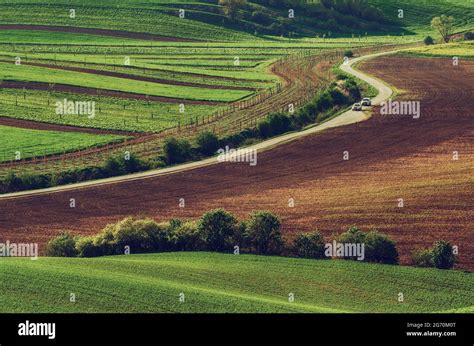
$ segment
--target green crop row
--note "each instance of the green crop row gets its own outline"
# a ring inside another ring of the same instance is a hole
[[[123,140],[128,138],[124,136],[108,135],[96,135],[92,134],[71,132],[49,131],[19,128],[0,125],[0,135],[2,139],[2,144],[0,147],[0,162],[18,160],[34,157],[62,153],[84,149],[90,147]]]
[[[317,260],[251,255],[236,255],[200,252],[182,252],[141,255],[128,255],[86,259],[82,258],[50,258],[40,257],[36,262],[28,258],[4,258],[0,267],[1,312],[77,312],[270,312],[274,313],[293,312],[432,312],[451,311],[473,312],[474,290],[474,278],[472,274],[461,272],[364,263],[340,260]],[[403,287],[404,303],[398,301],[399,287]],[[76,303],[71,303],[67,292],[75,292]],[[292,303],[289,298],[292,292],[295,299]]]
[[[201,117],[219,109],[219,106],[197,105],[189,105],[184,102],[184,108],[182,113],[178,104],[173,104],[127,99],[112,98],[103,96],[83,95],[68,93],[40,91],[34,90],[0,89],[0,116],[57,124],[104,129],[151,132],[158,132],[170,127],[174,127],[179,124],[186,124],[197,117]],[[71,101],[88,101],[95,102],[95,118],[90,118],[84,115],[61,115],[56,113],[56,102],[64,102],[64,99]]]

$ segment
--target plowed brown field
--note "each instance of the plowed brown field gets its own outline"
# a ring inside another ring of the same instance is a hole
[[[376,110],[374,116],[367,121],[309,136],[258,155],[258,164],[254,167],[241,163],[224,163],[181,173],[142,180],[66,192],[0,201],[0,240],[45,242],[60,230],[70,230],[84,234],[95,233],[106,224],[128,215],[149,216],[159,219],[174,217],[194,218],[212,208],[223,207],[241,217],[256,209],[268,209],[282,216],[285,234],[290,237],[297,232],[318,229],[328,237],[345,230],[353,224],[365,229],[375,228],[387,233],[397,241],[403,263],[407,263],[411,251],[421,246],[430,246],[435,240],[446,239],[459,247],[461,268],[474,270],[474,223],[472,178],[474,153],[473,147],[474,125],[472,118],[474,106],[474,61],[461,61],[459,66],[452,66],[451,59],[430,59],[395,57],[384,57],[365,63],[361,68],[404,91],[400,99],[421,101],[421,115],[418,120],[408,116],[383,116]],[[178,208],[178,198],[185,198],[186,208]],[[76,198],[76,208],[69,208],[69,198]],[[404,198],[404,208],[398,207],[398,198]],[[294,198],[295,206],[291,208],[287,205],[290,198]],[[453,151],[459,152],[459,160],[453,160]],[[343,160],[343,153],[349,151],[349,160]]]

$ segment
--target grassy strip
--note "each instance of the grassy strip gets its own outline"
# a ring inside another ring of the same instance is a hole
[[[103,129],[121,130],[143,132],[157,132],[183,124],[187,124],[192,120],[220,109],[220,106],[200,105],[190,105],[185,103],[184,113],[181,113],[178,104],[154,102],[149,103],[145,100],[126,99],[89,95],[81,95],[70,93],[40,91],[34,90],[0,89],[0,116],[57,124]],[[87,116],[73,116],[69,115],[63,116],[56,114],[56,102],[63,102],[64,98],[70,101],[92,101],[96,103],[96,116],[90,120]],[[217,94],[220,90],[215,90]]]
[[[423,47],[408,49],[400,51],[400,54],[409,56],[428,57],[444,57],[451,58],[455,57],[462,58],[474,58],[474,41],[466,41],[462,42],[446,44],[432,45]]]
[[[83,73],[52,69],[23,65],[18,66],[13,64],[4,63],[0,63],[0,79],[18,81],[51,83],[78,86],[98,89],[128,92],[137,94],[158,96],[181,99],[211,101],[229,102],[244,98],[252,92],[235,90],[221,90],[217,93],[215,90],[192,87],[167,85],[167,84],[154,83],[106,76],[100,76],[88,73]]]
[[[0,162],[7,161],[12,161],[18,159],[24,159],[33,157],[63,153],[79,150],[94,146],[106,144],[107,143],[121,141],[127,138],[123,136],[109,135],[98,135],[82,133],[36,130],[11,127],[0,125],[0,134],[2,138],[2,144],[0,147]]]
[[[398,312],[436,312],[449,310],[459,312],[472,311],[474,276],[468,273],[364,263],[338,260],[330,261],[247,255],[234,255],[199,252],[182,252],[142,255],[116,256],[90,259],[70,258],[41,258],[34,262],[29,259],[11,258],[2,259],[0,288],[3,293],[0,298],[1,312],[218,312]],[[403,287],[404,302],[398,302],[399,287]],[[72,292],[76,294],[76,303],[71,303],[68,296]],[[290,303],[287,296],[294,292],[296,302]],[[185,303],[179,303],[179,293],[185,293]]]

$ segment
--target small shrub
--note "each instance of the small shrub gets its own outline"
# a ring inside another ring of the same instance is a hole
[[[355,80],[354,79],[349,77],[344,82],[344,88],[349,94],[352,99],[352,101],[360,99],[361,95],[360,89],[359,88]]]
[[[81,237],[77,239],[76,244],[76,251],[78,256],[81,257],[96,257],[101,255],[100,249],[94,245],[94,237],[90,236],[92,237]]]
[[[166,139],[165,143],[163,148],[166,162],[169,164],[173,164],[180,163],[184,162],[188,160],[192,157],[192,152],[190,143],[184,139],[177,139],[173,137]]]
[[[262,10],[257,10],[252,13],[252,18],[251,16],[252,21],[253,21],[261,25],[267,26],[268,25],[272,24],[274,21],[273,17],[265,12],[261,11]]]
[[[116,245],[113,234],[114,224],[110,224],[105,227],[99,234],[95,236],[93,244],[96,249],[98,256],[102,256],[113,255],[120,253],[116,251],[117,246]]]
[[[282,239],[280,227],[281,227],[281,221],[277,216],[269,212],[263,211],[257,211],[252,214],[247,224],[247,230],[250,243],[255,250],[257,254],[263,254],[267,255],[271,254],[275,255],[280,254],[284,246],[284,243]]]
[[[264,121],[259,122],[257,126],[260,137],[265,138],[271,137],[272,135],[272,130],[271,126],[267,120],[262,120]]]
[[[344,56],[350,58],[352,58],[354,55],[352,51],[351,50],[348,50],[344,51]]]
[[[343,105],[348,103],[349,101],[347,96],[342,93],[339,89],[335,88],[334,88],[329,91],[329,92],[332,99],[336,105]]]
[[[199,231],[197,223],[193,222],[185,222],[178,225],[172,226],[170,228],[170,241],[174,251],[197,251],[205,249],[205,244]]]
[[[285,114],[279,113],[270,113],[266,119],[262,121],[258,124],[258,129],[260,137],[265,138],[271,137],[277,135],[287,132],[291,129],[291,121],[289,117]]]
[[[113,231],[112,230],[117,253],[123,253],[126,246],[129,246],[132,253],[139,253],[155,251],[166,251],[170,249],[170,243],[168,237],[168,224],[159,224],[150,219],[142,219],[126,218],[115,225]]]
[[[308,258],[327,258],[325,255],[325,244],[323,236],[319,232],[315,231],[316,232],[311,232],[299,234],[294,241],[293,246],[293,252],[297,257]]]
[[[67,232],[63,232],[55,238],[49,241],[46,247],[46,252],[47,256],[56,257],[73,257],[77,255],[76,246],[76,240],[71,234]]]
[[[25,188],[23,181],[21,178],[13,173],[9,173],[5,178],[3,181],[3,185],[5,186],[5,191],[8,192],[14,192],[24,190]]]
[[[319,97],[314,104],[317,112],[323,112],[331,108],[334,104],[334,100],[333,100],[329,91],[323,91],[325,92],[321,93]]]
[[[425,45],[433,45],[434,43],[434,39],[430,36],[426,36],[423,41]]]
[[[230,213],[222,209],[216,209],[206,213],[202,216],[198,226],[198,229],[205,243],[208,250],[221,252],[230,250],[235,244],[235,235],[238,224],[237,219]]]
[[[360,229],[355,226],[352,226],[349,230],[343,233],[336,237],[337,242],[342,243],[364,243],[366,235]]]
[[[345,232],[340,234],[336,237],[336,241],[339,243],[348,244],[365,244],[366,236],[367,235],[358,228],[354,226],[352,226],[349,230]],[[344,259],[357,260],[357,256],[343,256]]]
[[[431,251],[433,258],[433,262],[436,268],[441,269],[449,269],[453,268],[456,262],[456,258],[454,254],[452,245],[448,242],[442,240],[435,243]]]
[[[419,249],[421,250],[414,251],[412,255],[411,260],[412,265],[419,267],[434,267],[433,256],[431,249]]]
[[[365,260],[369,262],[383,263],[388,264],[397,264],[399,261],[399,255],[394,241],[390,239],[387,235],[380,233],[377,231],[371,231],[366,235],[365,244]]]
[[[219,140],[217,136],[211,132],[206,131],[199,134],[196,141],[198,146],[198,151],[202,154],[208,156],[212,155],[218,150],[219,146]]]
[[[109,157],[106,162],[104,166],[102,171],[107,176],[114,176],[141,171],[150,168],[134,155],[130,154],[129,156],[125,157],[126,156]],[[101,174],[97,171],[84,171],[79,175],[83,176],[78,178],[79,181],[90,179],[99,178],[95,176]]]
[[[467,40],[474,40],[474,32],[466,32],[464,35],[464,39]]]

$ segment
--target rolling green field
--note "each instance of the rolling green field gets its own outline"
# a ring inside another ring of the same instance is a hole
[[[453,16],[455,20],[454,27],[454,31],[461,31],[473,28],[474,8],[472,1],[460,0],[427,0],[423,1],[405,0],[369,0],[368,3],[382,10],[387,18],[398,22],[408,33],[415,34],[419,36],[428,35],[435,37],[440,36],[436,31],[429,26],[432,18],[443,14]],[[400,9],[404,11],[402,19],[398,17]]]
[[[15,153],[19,151],[21,159],[33,157],[67,152],[86,148],[111,142],[118,141],[125,139],[127,137],[112,135],[98,135],[82,133],[37,130],[18,128],[0,125],[0,131],[2,139],[2,144],[0,147],[0,162],[15,160]]]
[[[90,259],[72,258],[51,258],[41,257],[36,261],[24,258],[0,258],[0,312],[240,312],[322,312],[474,312],[474,277],[471,273],[363,263],[339,260],[312,260],[278,257],[182,252],[141,255],[115,256]],[[68,301],[72,292],[76,297],[75,304]],[[179,293],[184,293],[185,301],[179,302]],[[398,302],[398,293],[403,293],[404,301]],[[290,293],[294,294],[295,302],[289,302]]]

